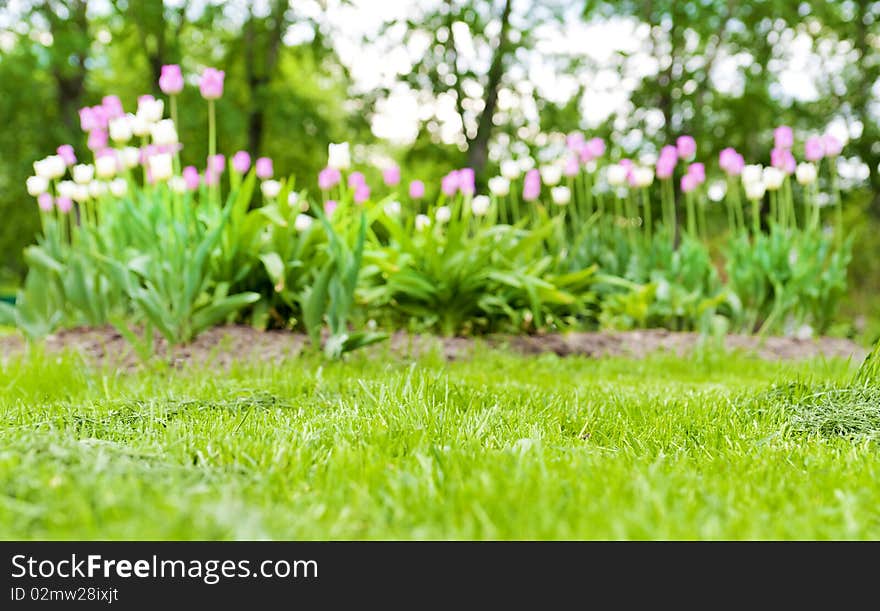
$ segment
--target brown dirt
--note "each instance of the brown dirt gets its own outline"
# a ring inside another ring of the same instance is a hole
[[[699,334],[672,332],[661,329],[623,332],[584,332],[530,336],[491,336],[479,339],[455,337],[445,338],[426,335],[412,335],[402,332],[395,333],[387,343],[392,353],[404,357],[410,357],[437,349],[447,360],[466,359],[478,342],[494,347],[504,347],[523,354],[554,353],[561,356],[580,355],[590,357],[613,356],[641,357],[649,353],[661,351],[683,356],[692,351],[700,341]],[[212,329],[199,336],[192,344],[174,349],[172,362],[177,365],[188,363],[209,363],[223,368],[236,361],[253,360],[273,363],[297,356],[309,343],[303,334],[278,331],[262,332],[246,326],[226,326]],[[724,342],[726,349],[741,350],[767,360],[800,359],[820,356],[850,358],[858,362],[866,356],[867,350],[847,339],[826,337],[807,340],[788,337],[770,337],[762,339],[750,336],[727,335]],[[130,369],[139,367],[138,357],[120,334],[110,327],[65,330],[46,338],[46,348],[50,353],[68,349],[79,352],[90,362],[99,365],[110,365]],[[0,337],[0,358],[22,353],[26,343],[18,336]],[[160,340],[156,345],[160,354],[167,355],[167,346]],[[385,344],[367,350],[383,351]]]

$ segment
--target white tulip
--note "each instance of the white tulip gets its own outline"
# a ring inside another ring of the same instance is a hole
[[[517,163],[519,167],[522,172],[527,172],[535,167],[535,160],[530,157],[525,157],[518,160]]]
[[[296,231],[301,233],[305,231],[310,228],[313,222],[313,218],[311,216],[304,214],[299,214],[296,218],[294,224]]]
[[[654,173],[652,169],[648,167],[637,167],[632,170],[633,181],[636,187],[641,188],[645,188],[651,185],[654,179]]]
[[[137,115],[129,115],[129,126],[134,136],[143,137],[149,135],[151,123],[146,120],[141,114]]]
[[[513,159],[501,162],[500,167],[500,172],[503,177],[510,181],[518,178],[521,174],[521,170],[520,165]]]
[[[136,116],[140,120],[149,125],[162,120],[164,109],[164,102],[160,99],[143,98],[139,101]]]
[[[127,181],[123,178],[116,178],[110,182],[109,187],[110,192],[113,196],[118,197],[122,197],[126,193],[128,188]]]
[[[135,147],[125,147],[121,152],[121,158],[124,165],[127,169],[131,169],[135,167],[140,163],[141,153],[139,149]]]
[[[73,199],[76,188],[76,184],[72,181],[66,180],[59,183],[57,188],[58,196],[64,198]]]
[[[435,214],[435,218],[439,224],[443,224],[448,222],[451,218],[451,209],[447,206],[441,206],[436,210]]]
[[[264,197],[268,199],[272,199],[278,196],[280,192],[282,187],[279,181],[269,179],[271,180],[266,180],[261,183],[261,190]]]
[[[429,217],[423,214],[418,214],[415,219],[415,227],[417,231],[421,231],[425,229],[430,226],[431,222]]]
[[[351,165],[350,147],[348,142],[342,143],[330,143],[328,147],[328,167],[340,170],[347,170]]]
[[[35,174],[48,180],[56,179],[61,177],[66,173],[66,167],[63,158],[57,155],[50,155],[43,159],[33,163]]]
[[[89,195],[93,198],[98,198],[106,194],[108,190],[108,186],[106,182],[96,180],[88,184]]]
[[[34,197],[36,197],[44,193],[48,190],[49,184],[48,180],[44,177],[40,176],[29,176],[26,181],[26,185],[28,194]]]
[[[548,165],[540,168],[540,172],[542,183],[551,187],[557,185],[562,180],[562,168],[558,165]]]
[[[619,164],[614,164],[606,167],[606,178],[610,186],[621,186],[626,184],[628,171],[627,168]]]
[[[160,153],[152,156],[148,158],[148,165],[151,179],[155,182],[167,180],[172,177],[173,171],[172,156],[168,153]]]
[[[288,195],[288,199],[287,199],[289,207],[294,208],[298,206],[299,202],[299,195],[296,191],[291,191]]]
[[[565,186],[559,186],[551,189],[551,197],[554,204],[561,206],[569,204],[571,199],[571,192],[569,188]]]
[[[767,190],[778,190],[782,185],[786,174],[780,169],[773,167],[768,167],[763,169],[763,182]]]
[[[87,164],[78,164],[73,167],[72,174],[74,181],[78,184],[87,184],[93,180],[95,172],[94,166]]]
[[[801,162],[796,169],[796,179],[799,184],[804,185],[808,185],[814,183],[817,178],[817,170],[814,164],[806,162]]]
[[[109,133],[110,139],[117,143],[121,144],[126,142],[132,138],[132,127],[128,115],[111,120],[109,123]]]
[[[96,159],[95,164],[96,175],[100,178],[108,179],[113,177],[116,173],[118,164],[115,155],[102,155]]]
[[[188,189],[187,188],[186,180],[181,176],[173,176],[169,181],[169,186],[172,191],[176,193],[181,194],[186,193]]]
[[[383,209],[385,214],[390,217],[395,217],[399,215],[401,211],[401,205],[399,201],[390,201],[384,204]]]
[[[510,191],[510,180],[503,176],[496,176],[488,180],[488,188],[492,194],[498,197],[504,197],[508,195]]]
[[[151,136],[153,144],[160,145],[172,145],[178,143],[178,136],[174,122],[170,119],[164,119],[151,126]]]
[[[485,216],[489,210],[491,202],[488,196],[484,195],[478,195],[473,198],[471,205],[473,214],[476,216]]]
[[[75,184],[74,187],[72,199],[78,203],[83,203],[89,199],[89,189],[88,185],[82,184]]]
[[[765,195],[766,188],[762,180],[757,180],[759,181],[747,182],[744,186],[747,199],[752,201],[759,200]]]
[[[743,185],[747,185],[750,183],[759,183],[763,181],[763,169],[761,165],[757,164],[750,165],[745,165],[741,174],[741,178]]]

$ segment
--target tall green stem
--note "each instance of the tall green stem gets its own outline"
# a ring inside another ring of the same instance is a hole
[[[208,171],[214,172],[212,166],[214,157],[216,153],[216,127],[215,102],[212,98],[209,102],[209,154],[207,162]],[[211,198],[214,203],[218,203],[219,199],[218,194],[219,180],[219,176],[215,176],[211,188]]]

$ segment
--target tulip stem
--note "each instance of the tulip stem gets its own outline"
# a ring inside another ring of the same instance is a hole
[[[209,137],[209,152],[207,166],[207,171],[213,172],[212,164],[216,153],[216,128],[215,101],[212,99],[208,101]],[[219,175],[212,181],[211,190],[211,198],[216,204],[218,201],[217,189],[219,182]]]

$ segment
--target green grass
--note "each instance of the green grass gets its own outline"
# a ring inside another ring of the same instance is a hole
[[[857,365],[840,361],[769,363],[742,356],[709,353],[685,359],[657,355],[644,360],[520,357],[486,350],[452,364],[430,355],[415,362],[355,355],[350,362],[328,364],[308,357],[277,367],[241,364],[228,371],[196,370],[131,374],[84,370],[77,358],[36,355],[8,363],[0,377],[0,538],[101,539],[350,539],[549,538],[652,539],[879,538],[880,527],[880,447],[870,439],[836,434],[834,429],[798,427],[789,382],[832,387],[850,379]]]

